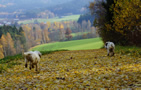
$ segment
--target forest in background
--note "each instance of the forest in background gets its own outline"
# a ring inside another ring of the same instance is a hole
[[[80,24],[75,21],[66,21],[62,22],[58,22],[50,23],[51,22],[36,24],[27,24],[22,26],[23,29],[25,33],[26,37],[26,41],[28,45],[26,45],[30,47],[29,48],[34,46],[37,45],[51,42],[60,41],[76,40],[89,38],[93,38],[98,36],[97,31],[96,33],[96,28],[95,28],[91,25],[90,21],[86,22],[87,21],[84,21]],[[75,33],[75,35],[72,35],[72,33]]]
[[[26,41],[24,32],[22,28],[23,27],[16,28],[18,27],[12,26],[14,27],[10,26],[5,26],[5,25],[1,27],[0,28],[0,58],[4,58],[4,57],[13,55],[21,53],[25,48],[26,50]]]
[[[98,34],[95,27],[93,27],[89,19],[88,21],[83,20],[82,23],[78,23],[77,21],[68,21],[56,22],[52,23],[48,22],[45,23],[43,22],[36,24],[27,24],[23,25],[20,27],[19,28],[14,26],[9,26],[3,25],[5,26],[0,27],[0,52],[1,56],[0,58],[4,58],[4,57],[18,54],[24,52],[22,51],[26,51],[30,48],[37,45],[54,42],[59,41],[79,40],[81,39],[92,38],[98,37]]]

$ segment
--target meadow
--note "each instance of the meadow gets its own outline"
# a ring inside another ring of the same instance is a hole
[[[98,49],[102,48],[104,44],[103,43],[101,39],[102,38],[93,38],[89,39],[75,40],[71,41],[59,42],[52,43],[44,44],[37,46],[33,47],[31,50],[46,51],[61,50],[83,50],[94,49]]]
[[[106,49],[102,48],[104,44],[101,39],[102,38],[90,38],[92,39],[74,40],[75,41],[58,42],[45,44],[33,47],[31,50],[38,50],[42,52],[41,62],[40,65],[41,66],[40,73],[36,73],[34,69],[30,70],[29,69],[24,67],[24,58],[20,55],[15,56],[11,57],[8,57],[2,60],[0,60],[0,89],[20,89],[24,90],[31,89],[65,89],[72,89],[76,90],[89,89],[109,89],[109,88],[113,90],[116,89],[133,89],[140,90],[141,84],[140,85],[141,78],[140,73],[141,75],[141,48],[139,47],[127,46],[120,46],[116,45],[116,53],[114,57],[109,57],[108,58]]]
[[[18,24],[23,24],[34,23],[35,20],[39,22],[52,22],[50,23],[56,22],[69,21],[77,21],[79,19],[80,15],[71,15],[67,16],[64,16],[60,18],[58,17],[47,19],[43,19],[39,18],[30,20],[23,20],[18,22]]]

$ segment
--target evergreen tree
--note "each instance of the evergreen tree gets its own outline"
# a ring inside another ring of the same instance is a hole
[[[24,33],[25,34],[23,29],[22,28],[21,26],[19,29],[19,35],[20,35],[19,39],[21,43],[21,44],[25,45],[26,41],[25,37]]]

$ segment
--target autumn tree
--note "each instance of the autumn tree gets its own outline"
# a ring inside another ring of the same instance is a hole
[[[46,23],[46,24],[49,29],[51,27],[51,23],[49,22]]]
[[[87,30],[91,30],[91,24],[90,20],[88,20],[87,25]]]
[[[72,32],[70,28],[69,27],[66,29],[65,36],[67,39],[68,40],[70,40],[72,37],[71,32]]]
[[[7,49],[7,45],[6,36],[3,34],[1,37],[0,41],[3,49],[4,56],[7,56],[7,52],[8,54]]]
[[[60,41],[63,41],[65,37],[64,25],[62,24],[60,24],[59,29],[59,31]]]
[[[42,33],[41,35],[42,30],[39,25],[36,24],[35,26],[35,30],[33,34],[34,34],[34,40],[37,45],[43,43],[42,38]]]
[[[112,22],[113,14],[113,8],[111,8],[113,4],[114,6],[114,0],[97,0],[95,1],[90,3],[89,8],[91,12],[91,14],[96,16],[97,17],[94,21],[94,25],[99,27],[99,31],[98,31],[104,42],[108,41],[112,41],[115,42],[115,39],[113,39],[117,36],[112,26],[113,26],[113,20]]]
[[[103,1],[92,2],[89,6],[91,13],[97,16],[97,18],[95,22],[99,29],[99,33],[102,38],[104,42],[109,41],[113,41],[115,43],[123,45],[136,45],[140,43],[141,39],[139,36],[141,35],[140,28],[140,24],[141,18],[140,13],[141,15],[141,6],[140,8],[141,3],[140,0],[101,0]]]
[[[10,33],[7,33],[6,38],[7,43],[7,47],[6,51],[7,49],[7,54],[8,56],[13,55],[17,54],[16,53],[15,47],[14,46],[14,42],[12,38],[11,37]]]
[[[115,4],[116,3],[114,7],[113,5],[114,11],[114,15],[113,20],[114,24],[113,25],[115,29],[115,31],[121,34],[122,34],[122,36],[126,38],[127,42],[127,44],[134,45],[141,45],[141,30],[140,32],[141,28],[141,1],[139,0],[115,0]]]
[[[22,28],[22,27],[17,28],[16,26],[9,26],[3,25],[5,26],[0,27],[0,38],[1,38],[0,42],[2,46],[3,50],[4,56],[12,55],[16,54],[16,53],[20,53],[22,51],[20,49],[16,50],[16,52],[15,54],[15,50],[13,49],[14,50],[10,49],[16,47],[23,45],[21,46],[24,46],[24,50],[26,45],[25,44],[26,42],[25,37],[25,33]],[[20,42],[18,45],[17,42],[20,41]]]
[[[47,35],[49,35],[48,28],[49,27],[45,27],[43,31],[42,29],[42,39],[44,43],[48,43],[50,40],[49,36]]]
[[[4,58],[3,49],[3,47],[0,43],[0,59]]]
[[[28,49],[33,46],[34,40],[33,34],[32,27],[31,27],[27,24],[25,25],[22,26],[22,27],[24,31],[25,35],[26,43],[26,49]]]
[[[53,28],[54,30],[58,30],[60,27],[60,26],[59,22],[54,22],[53,24]],[[64,26],[63,27],[64,29]]]
[[[14,46],[14,42],[10,34],[11,33],[7,33],[6,35],[3,34],[0,41],[2,46],[2,49],[5,57],[6,56],[15,55],[16,53],[15,47]]]

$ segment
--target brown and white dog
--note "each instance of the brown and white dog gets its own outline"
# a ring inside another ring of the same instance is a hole
[[[39,66],[40,62],[40,59],[42,54],[38,51],[31,51],[27,52],[24,52],[23,57],[24,55],[25,61],[25,66],[27,69],[28,63],[29,61],[30,65],[30,67],[29,67],[31,71],[32,67],[33,69],[35,64],[36,68],[35,70],[38,71],[40,70],[40,64]]]
[[[115,52],[114,54],[115,46],[113,42],[107,42],[105,43],[105,47],[107,50],[107,56],[114,56]]]

